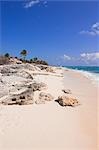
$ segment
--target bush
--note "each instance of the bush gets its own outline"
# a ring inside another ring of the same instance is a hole
[[[47,65],[49,64],[45,61],[43,60],[38,60],[36,63],[38,64]]]
[[[0,56],[0,65],[8,64],[9,62],[9,58],[4,56]]]
[[[10,57],[10,54],[8,53],[7,52],[4,56],[8,58]]]
[[[44,65],[48,65],[48,63],[46,61],[37,59],[30,59],[30,63],[40,64]]]

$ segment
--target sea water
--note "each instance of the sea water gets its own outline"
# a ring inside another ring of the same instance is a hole
[[[99,66],[64,66],[64,67],[75,70],[82,73],[82,74],[86,76],[86,77],[91,79],[93,83],[95,83],[99,85]]]

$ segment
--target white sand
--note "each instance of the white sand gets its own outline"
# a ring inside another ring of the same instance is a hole
[[[52,101],[45,104],[38,105],[34,104],[29,106],[0,106],[0,150],[96,150],[97,142],[96,144],[97,138],[97,105],[98,97],[97,88],[91,84],[89,80],[79,73],[75,73],[71,71],[66,71],[65,75],[64,82],[62,82],[63,78],[61,77],[57,77],[49,75],[44,76],[44,74],[36,77],[48,84],[49,88],[46,90],[56,97],[62,94],[61,89],[63,89],[63,83],[66,88],[72,90],[74,96],[78,98],[81,104],[81,105],[73,108],[71,107],[62,107],[57,103]]]

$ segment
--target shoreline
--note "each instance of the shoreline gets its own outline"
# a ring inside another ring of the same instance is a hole
[[[97,141],[98,120],[97,119],[98,104],[97,93],[98,95],[97,87],[93,86],[90,80],[80,73],[70,70],[62,68],[53,67],[57,73],[49,73],[46,75],[45,71],[40,71],[40,74],[37,74],[37,71],[30,71],[31,75],[36,73],[35,80],[46,83],[48,87],[46,90],[46,92],[50,93],[54,96],[54,100],[43,104],[36,105],[35,103],[32,105],[25,105],[17,106],[19,105],[4,106],[2,105],[0,109],[0,150],[29,150],[33,149],[38,150],[57,150],[67,150],[65,149],[72,150],[97,150],[97,145],[99,141]],[[80,105],[73,107],[68,106],[64,107],[60,106],[59,104],[54,101],[58,96],[63,95],[62,88],[70,89],[72,93],[66,96],[76,97],[79,101]],[[36,100],[40,91],[36,91],[34,94],[34,97]],[[41,91],[43,91],[44,93],[45,89]]]
[[[98,75],[95,73],[90,72],[88,71],[82,70],[72,69],[65,67],[63,67],[63,69],[73,71],[77,73],[80,73],[81,74],[90,80],[92,81],[90,82],[94,83],[92,84],[97,86],[98,85],[99,87],[99,75]]]
[[[98,145],[99,141],[97,141],[98,139],[98,132],[97,134],[98,128],[98,105],[98,96],[99,92],[98,85],[94,85],[92,81],[81,73],[77,71],[78,72],[70,70],[66,72],[65,73],[65,80],[64,78],[65,88],[67,88],[67,87],[73,91],[72,95],[79,99],[81,104],[80,107],[77,107],[77,111],[80,113],[75,112],[75,113],[78,118],[75,117],[75,122],[77,122],[79,123],[79,127],[77,123],[74,124],[76,124],[76,128],[74,128],[74,131],[78,129],[80,130],[80,135],[78,133],[77,139],[76,137],[75,142],[77,145],[77,140],[82,143],[83,141],[83,145],[87,145],[88,146],[90,145],[90,148],[94,147],[92,145]],[[83,135],[82,136],[80,139],[79,136]],[[90,141],[88,138],[89,135],[90,139]],[[75,133],[77,136],[77,132],[75,132]],[[89,142],[89,145],[86,144]],[[96,148],[92,148],[94,149]]]

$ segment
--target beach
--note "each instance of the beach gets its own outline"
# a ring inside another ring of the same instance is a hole
[[[91,80],[80,73],[69,69],[55,68],[56,73],[49,73],[38,71],[30,71],[31,75],[36,74],[35,79],[36,79],[47,84],[48,88],[47,88],[46,92],[50,93],[54,96],[54,100],[47,102],[44,104],[36,105],[35,103],[31,105],[0,105],[0,150],[98,150],[98,143],[99,145],[98,136],[98,112],[99,102],[98,104],[99,89],[98,85],[94,85]],[[63,94],[62,90],[63,88],[72,90],[70,96],[78,99],[80,105],[73,107],[69,106],[63,107],[56,102],[57,97]],[[34,97],[37,98],[39,91],[34,92]]]

